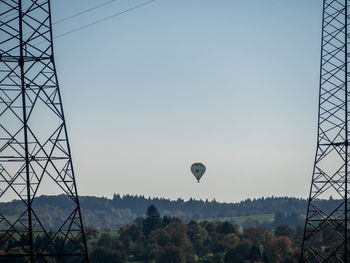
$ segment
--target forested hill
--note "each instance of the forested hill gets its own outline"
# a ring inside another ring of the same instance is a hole
[[[220,221],[227,220],[242,226],[247,225],[264,225],[271,228],[277,224],[283,224],[296,225],[302,223],[307,205],[307,201],[304,199],[285,197],[274,197],[255,199],[249,199],[236,203],[221,203],[214,200],[210,201],[196,200],[192,199],[185,201],[182,199],[172,200],[161,198],[146,198],[143,196],[135,196],[129,195],[121,196],[117,194],[111,199],[100,197],[84,196],[80,197],[80,203],[82,208],[84,221],[86,225],[96,227],[102,230],[115,230],[124,225],[134,222],[139,217],[143,217],[148,206],[152,204],[156,206],[161,214],[176,217],[185,222],[192,220],[201,220],[208,219],[216,221]],[[41,196],[36,199],[33,205],[38,212],[42,215],[44,223],[50,227],[55,228],[55,219],[61,217],[65,210],[70,209],[70,203],[68,198],[62,194],[58,196]],[[0,203],[0,212],[5,215],[11,216],[20,213],[22,204],[21,201],[15,200],[15,201],[4,203]],[[334,199],[320,201],[325,207],[334,205]]]
[[[210,201],[206,200],[206,201],[192,199],[185,201],[182,199],[172,200],[160,198],[146,198],[142,196],[133,196],[127,195],[122,197],[119,195],[114,195],[112,202],[116,207],[123,208],[130,208],[132,212],[136,213],[137,215],[141,215],[145,213],[145,207],[146,207],[152,204],[156,206],[161,213],[169,213],[178,211],[182,211],[187,214],[193,214],[200,213],[196,216],[201,216],[213,218],[222,217],[241,216],[245,216],[257,214],[265,214],[274,213],[279,210],[285,210],[285,212],[301,212],[305,211],[307,203],[306,200],[294,198],[282,197],[275,197],[255,199],[249,199],[236,203],[222,203],[214,200]]]

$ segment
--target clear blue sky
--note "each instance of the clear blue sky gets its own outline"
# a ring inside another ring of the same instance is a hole
[[[222,201],[234,201],[263,196],[291,196],[306,197],[310,187],[316,140],[322,0],[157,0],[151,4],[89,28],[55,40],[56,63],[66,116],[79,194],[111,197],[114,193],[189,199],[190,197]],[[142,0],[117,0],[106,7],[54,26],[54,36],[139,4]],[[52,0],[52,13],[54,22],[105,1],[87,0]],[[192,162],[203,162],[208,168],[199,185],[189,171]]]

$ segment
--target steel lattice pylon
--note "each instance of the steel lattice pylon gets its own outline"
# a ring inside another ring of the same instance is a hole
[[[317,148],[309,199],[302,246],[301,262],[350,262],[349,237],[348,231],[349,227],[349,165],[349,92],[348,88],[349,80],[348,60],[350,55],[348,47],[349,41],[349,6],[349,0],[323,0],[323,7],[322,36],[320,80]],[[324,199],[328,199],[326,206]]]
[[[49,0],[0,0],[0,200],[7,201],[13,199],[19,199],[23,207],[17,211],[13,211],[10,216],[0,209],[0,249],[6,252],[0,254],[0,262],[10,262],[14,258],[22,258],[23,262],[88,262],[86,243],[77,192],[61,99],[55,68],[52,41],[52,27]],[[41,212],[36,204],[36,197],[41,194],[60,193],[64,196],[66,212],[53,219],[58,227],[51,227],[43,218],[48,215]]]

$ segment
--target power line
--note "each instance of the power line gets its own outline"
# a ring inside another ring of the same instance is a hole
[[[95,6],[85,10],[72,15],[64,18],[53,23],[53,25],[66,21],[81,15],[89,12],[102,7],[106,5],[116,1],[117,0],[111,0],[106,2]]]
[[[95,6],[79,12],[70,16],[64,18],[53,23],[53,25],[69,20],[76,17],[94,10],[102,7],[106,5],[116,1],[117,0],[110,0],[106,2]],[[3,16],[3,14],[0,14],[0,16],[2,16],[2,19],[12,16],[14,16],[18,15],[18,11],[12,11],[12,13],[10,13],[5,16]],[[37,5],[41,5],[41,4],[45,3],[43,0],[42,2],[38,2]]]
[[[102,7],[106,5],[116,1],[117,0],[111,0],[96,6],[90,8],[77,13],[70,16],[64,18],[53,23],[51,24],[53,25],[61,23],[76,17],[94,10]],[[27,32],[23,35],[27,35],[35,31],[30,31],[28,32]],[[4,17],[5,18],[11,16],[15,16],[12,14],[9,15]],[[37,3],[40,4],[45,3],[43,2],[41,3]]]
[[[102,7],[115,1],[117,0],[110,0],[106,2],[90,8],[77,13],[70,16],[64,18],[53,23],[53,25],[63,22],[64,22],[71,19],[76,17],[94,10]],[[0,14],[2,17],[2,19],[12,16],[14,16],[13,17],[18,15],[18,11],[13,11],[11,14],[11,12],[5,16],[3,16],[2,15],[4,14]],[[37,5],[41,5],[41,4],[45,3],[43,0],[42,2],[38,2]],[[27,33],[28,34],[31,32]],[[24,9],[26,9],[25,7]]]
[[[97,24],[113,18],[123,14],[134,10],[149,4],[157,0],[151,0],[135,6],[125,10],[99,20],[72,30],[56,36],[53,38],[59,38],[70,34],[84,29]],[[94,10],[100,8],[109,4],[116,1],[117,0],[110,0],[106,2],[87,9],[72,15],[59,20],[54,22],[53,25],[55,25],[66,21]],[[16,14],[14,13],[3,17],[1,18],[6,18],[10,16],[14,16]],[[25,34],[29,34],[32,32],[28,32]]]
[[[96,21],[85,25],[58,35],[53,38],[59,38],[76,32],[87,28],[97,24],[101,23],[105,21],[116,17],[126,13],[142,7],[147,5],[157,0],[150,0],[143,3],[137,5],[115,14]],[[114,1],[116,0],[112,0]],[[83,12],[85,12],[84,10]]]

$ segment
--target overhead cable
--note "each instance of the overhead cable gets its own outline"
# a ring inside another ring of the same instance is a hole
[[[54,38],[59,38],[82,30],[92,26],[98,24],[116,17],[126,13],[142,7],[147,5],[157,0],[150,0],[132,7],[125,10],[112,15],[106,17],[91,23],[85,25],[72,30],[66,32],[55,36]]]
[[[60,20],[54,22],[53,25],[63,22],[64,22],[71,19],[81,15],[89,12],[102,7],[106,5],[116,1],[117,0],[111,0],[106,2],[95,6],[85,10],[72,15],[64,18]]]

